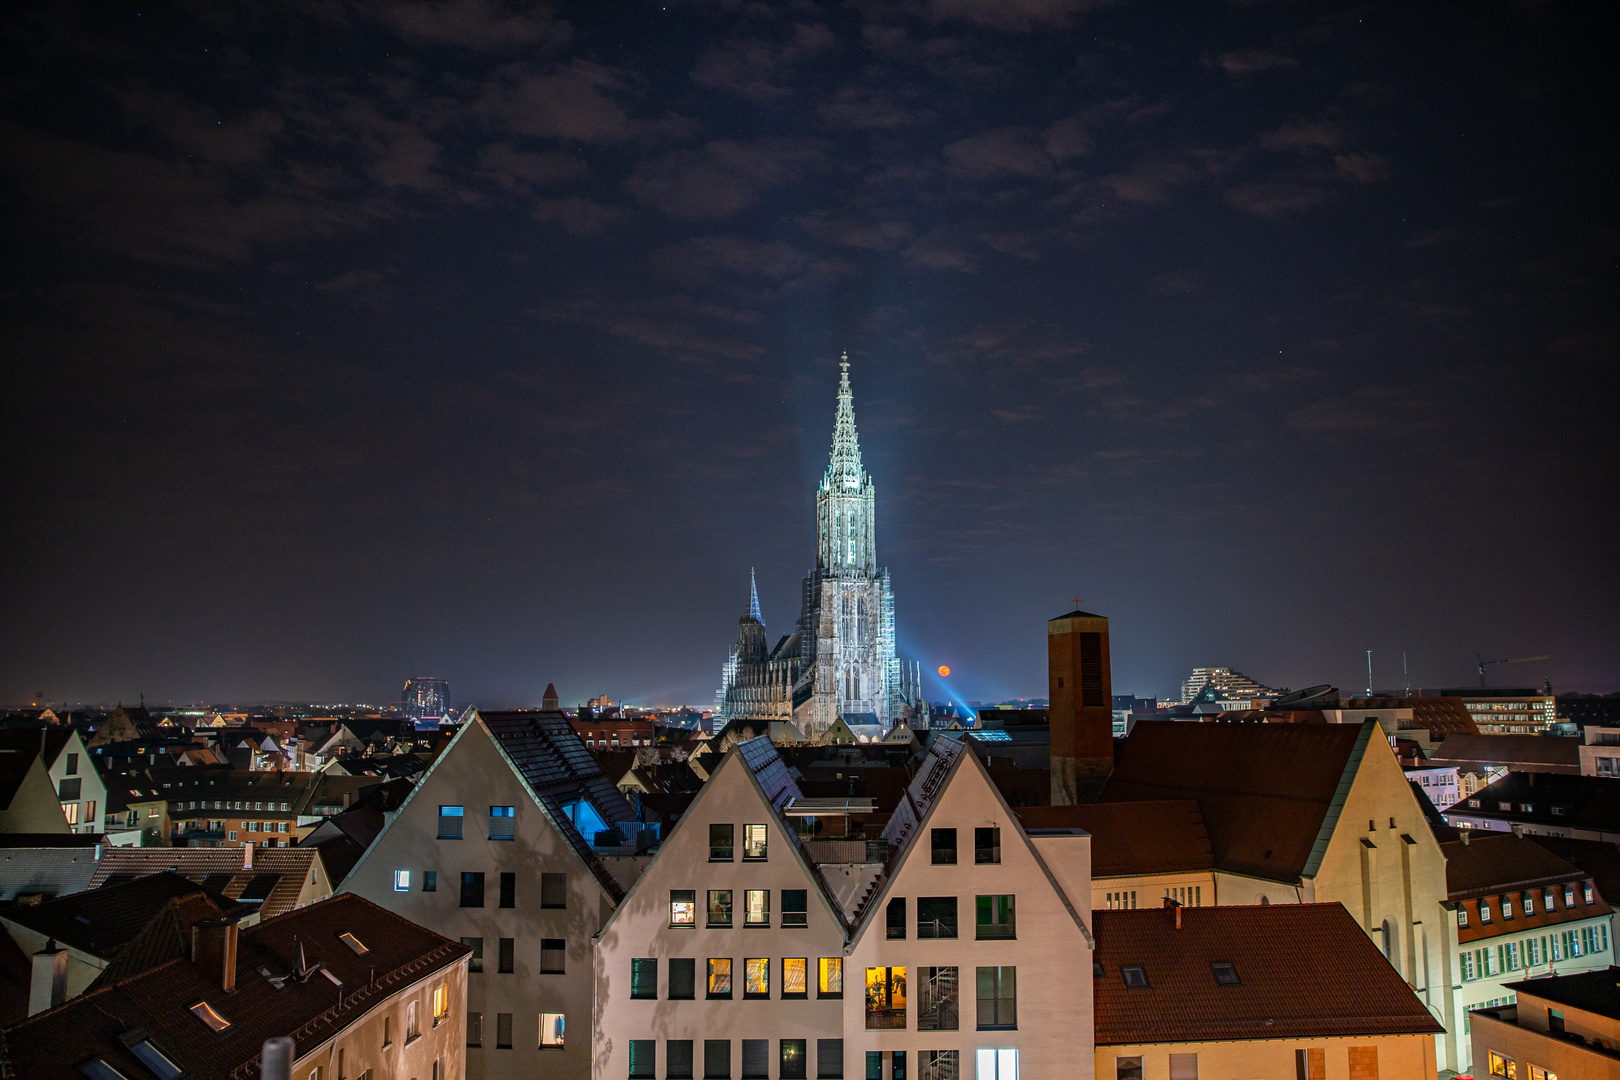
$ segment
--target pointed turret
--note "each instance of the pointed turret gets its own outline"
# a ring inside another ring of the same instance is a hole
[[[548,683],[543,695],[541,706],[543,710],[550,711],[556,711],[559,707],[559,698],[553,683]]]
[[[823,487],[835,493],[854,493],[859,491],[865,481],[853,411],[852,390],[849,380],[849,362],[845,351],[840,362],[841,372],[830,461]]]
[[[752,619],[759,622],[763,627],[764,623],[761,613],[758,599],[754,568],[751,567],[750,576],[750,603],[749,614]]]

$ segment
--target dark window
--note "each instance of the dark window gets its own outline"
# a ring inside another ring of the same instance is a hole
[[[742,1063],[741,1076],[742,1080],[769,1080],[769,1039],[742,1039]]]
[[[1548,1008],[1548,1031],[1555,1033],[1562,1033],[1566,1030],[1563,1010]]]
[[[657,975],[658,961],[654,958],[638,958],[632,960],[631,987],[631,999],[657,1000]]]
[[[1106,706],[1110,704],[1104,692],[1101,634],[1096,632],[1081,632],[1080,637],[1081,707]]]
[[[460,939],[462,944],[471,950],[471,955],[469,959],[469,973],[482,973],[483,939],[480,937],[464,937]]]
[[[887,938],[893,940],[903,940],[906,936],[906,906],[905,899],[897,897],[890,900],[886,910],[886,918]]]
[[[729,1080],[731,1074],[730,1041],[706,1039],[704,1043],[704,1080]]]
[[[466,1046],[471,1047],[482,1047],[482,1014],[477,1012],[468,1012],[467,1017],[467,1033]]]
[[[489,812],[489,840],[494,841],[512,841],[515,837],[515,806],[491,806]]]
[[[978,1012],[978,1028],[982,1030],[991,1029],[1012,1029],[1017,1027],[1016,993],[1016,968],[1009,966],[994,967],[978,967],[977,972]]]
[[[1144,1073],[1143,1058],[1140,1056],[1116,1057],[1116,1080],[1143,1080]]]
[[[843,1039],[817,1039],[817,1080],[843,1080]]]
[[[566,909],[567,893],[567,873],[542,873],[541,878],[541,909]]]
[[[509,872],[501,872],[499,882],[499,908],[515,908],[515,873]]]
[[[656,1040],[629,1039],[629,1080],[654,1080],[656,1075],[655,1068]]]
[[[441,805],[439,809],[438,830],[438,839],[461,839],[463,835],[463,826],[464,808],[460,806]]]
[[[1149,983],[1143,967],[1139,965],[1122,965],[1120,970],[1125,987],[1133,989],[1149,987]]]
[[[436,891],[437,883],[437,871],[424,871],[423,878],[422,891]]]
[[[959,968],[953,967],[921,967],[917,969],[917,1030],[937,1030],[954,1031],[959,1029]]]
[[[785,928],[802,927],[807,926],[807,890],[782,890],[782,911],[781,926]]]
[[[1105,968],[1102,962],[1098,961],[1093,961],[1093,975],[1094,979],[1104,978],[1106,975]]]
[[[733,902],[731,890],[709,890],[707,894],[707,925],[711,927],[731,927],[733,918]]]
[[[667,1040],[665,1046],[665,1075],[670,1080],[693,1080],[693,1040]]]
[[[710,850],[709,861],[721,861],[728,862],[733,861],[734,831],[734,824],[711,824],[709,828]]]
[[[1233,964],[1229,962],[1212,962],[1211,967],[1215,982],[1219,985],[1226,986],[1234,986],[1242,984]]]
[[[953,939],[958,937],[957,896],[943,897],[920,897],[917,902],[918,939],[940,938]]]
[[[72,776],[77,775],[78,771],[78,759],[79,755],[75,753],[70,753],[66,755],[65,775]]]
[[[883,1080],[882,1060],[884,1054],[880,1051],[865,1051],[865,1080]]]
[[[461,878],[460,907],[482,908],[484,904],[484,884],[485,874],[481,872],[463,872]]]
[[[933,828],[931,832],[931,842],[932,864],[937,865],[953,865],[957,863],[956,829],[951,828]]]
[[[668,999],[673,1000],[695,1000],[695,958],[670,958],[669,963],[669,976]]]
[[[906,1080],[906,1051],[902,1050],[891,1051],[891,1080]]]
[[[783,1080],[807,1080],[807,1039],[782,1039],[779,1044],[779,1077]]]
[[[59,801],[75,801],[80,799],[82,791],[82,778],[67,778],[59,781]]]
[[[497,1013],[497,1049],[512,1049],[512,1013]]]
[[[1000,832],[999,827],[976,827],[974,831],[975,837],[975,864],[997,864],[1001,863]]]
[[[515,969],[515,938],[499,938],[498,973],[513,973]]]
[[[1011,895],[981,895],[976,898],[976,938],[981,940],[990,939],[1012,939],[1016,938],[1015,897]]]
[[[541,943],[541,958],[540,973],[545,974],[565,974],[566,952],[566,939],[552,939],[542,938]]]

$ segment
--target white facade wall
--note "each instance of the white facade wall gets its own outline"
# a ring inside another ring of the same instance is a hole
[[[657,1078],[667,1077],[671,1041],[692,1042],[693,1077],[704,1077],[705,1040],[726,1041],[730,1077],[750,1076],[742,1070],[743,1039],[767,1040],[768,1077],[781,1077],[782,1040],[805,1040],[807,1079],[816,1077],[817,1040],[841,1038],[843,1001],[820,995],[815,970],[820,957],[843,959],[845,932],[840,913],[829,904],[776,812],[771,808],[739,752],[727,755],[600,935],[595,950],[596,1020],[592,1031],[595,1077],[619,1080],[630,1076],[630,1040],[651,1040]],[[656,999],[631,997],[632,966],[636,959],[657,960]],[[670,1000],[671,959],[694,960],[694,999]],[[769,996],[755,1000],[745,997],[745,960],[769,959]],[[783,999],[783,959],[807,960],[806,998]],[[709,959],[731,960],[731,998],[709,998],[707,980]],[[783,890],[805,890],[808,908],[805,928],[783,927]],[[693,891],[697,907],[693,926],[671,927],[671,891]],[[708,926],[708,891],[732,891],[732,926]],[[733,853],[729,861],[710,861],[710,824],[733,825]],[[770,925],[746,927],[746,891],[769,891]],[[766,859],[744,860],[745,825],[766,826]],[[860,995],[846,982],[845,998]]]
[[[846,965],[846,983],[851,989],[865,985],[868,969],[905,968],[907,1002],[902,1027],[869,1029],[863,993],[847,992],[843,1004],[848,1077],[866,1077],[866,1051],[880,1052],[882,1080],[892,1080],[894,1051],[905,1052],[908,1078],[926,1076],[925,1053],[956,1050],[962,1080],[1061,1077],[1088,1080],[1092,1077],[1094,1016],[1090,930],[1090,837],[1042,835],[1032,845],[972,752],[964,752],[896,869],[861,924]],[[957,968],[957,1029],[921,1030],[922,968]],[[1016,1024],[979,1027],[978,969],[1015,969]],[[1015,896],[1015,938],[979,939],[976,923],[978,897]],[[919,938],[919,898],[956,897],[957,935],[954,939]],[[975,832],[979,827],[1000,829],[1000,863],[976,863]],[[957,863],[937,865],[932,861],[933,829],[955,829]],[[888,938],[887,907],[896,898],[905,900],[905,939]],[[981,1069],[980,1051],[1016,1051],[1016,1074],[1008,1074],[1011,1055],[999,1055],[995,1073]]]
[[[61,800],[64,814],[69,821],[72,832],[89,835],[99,835],[105,832],[106,788],[81,737],[75,730],[65,742],[54,760],[46,763],[51,783],[60,796],[64,781],[79,781],[79,794],[74,800]]]

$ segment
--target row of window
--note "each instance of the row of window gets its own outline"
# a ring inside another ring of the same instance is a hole
[[[1499,905],[1502,920],[1511,921],[1515,916],[1515,906],[1509,895],[1497,897],[1484,897],[1477,902],[1481,924],[1491,924],[1493,906]],[[1558,887],[1549,886],[1542,890],[1542,910],[1544,914],[1554,914]],[[1564,910],[1570,910],[1576,907],[1577,884],[1567,882],[1562,888]],[[1536,912],[1534,890],[1527,890],[1520,894],[1524,916],[1533,916]],[[1595,891],[1591,882],[1579,886],[1583,905],[1593,905],[1595,901]],[[1460,928],[1469,926],[1467,909],[1459,903],[1457,910],[1457,920]]]
[[[515,839],[515,805],[493,805],[488,807],[488,839],[492,841],[511,841]],[[463,826],[465,819],[465,807],[460,805],[439,805],[437,839],[463,839]]]
[[[709,862],[734,862],[735,825],[731,824],[710,824],[709,829]],[[744,824],[742,861],[768,861],[767,841],[769,833],[765,824]]]
[[[247,821],[242,823],[243,830],[250,832],[276,833],[285,834],[289,832],[289,821]],[[204,822],[197,820],[172,822],[172,832],[177,834],[183,831],[197,830],[201,824],[207,826],[206,831],[221,832],[225,831],[226,822],[222,820],[212,820]],[[236,839],[233,831],[232,839]],[[89,806],[94,807],[92,802]]]
[[[565,974],[566,939],[541,938],[540,974]],[[513,973],[515,969],[515,938],[497,938],[497,973]],[[484,969],[484,939],[480,937],[462,937],[460,942],[471,950],[469,973],[482,973]]]
[[[706,928],[731,928],[734,924],[734,891],[727,889],[707,890]],[[670,928],[695,928],[697,924],[697,890],[670,890],[669,922]],[[744,890],[743,926],[754,928],[771,927],[771,890]],[[802,928],[808,926],[808,890],[781,890],[782,908],[780,926],[784,928]]]
[[[959,1030],[959,967],[945,967],[917,967],[916,972],[917,1030]],[[904,967],[868,967],[865,974],[865,1029],[870,1030],[904,1030],[907,1026],[908,969]],[[1016,968],[1011,966],[976,967],[977,1030],[1012,1030],[1017,1028],[1017,1001]]]
[[[785,1001],[808,998],[809,958],[781,958],[777,996]],[[668,978],[665,1000],[696,1000],[696,959],[675,957],[668,959]],[[745,958],[742,967],[744,999],[767,1000],[772,996],[771,958]],[[656,1001],[659,996],[659,960],[655,958],[636,958],[631,961],[631,999]],[[706,964],[705,998],[713,1000],[731,1000],[733,995],[734,958],[707,958]],[[843,958],[824,957],[817,960],[817,998],[843,998]]]
[[[1491,1077],[1519,1080],[1519,1073],[1516,1060],[1493,1050],[1487,1050],[1488,1071]],[[1538,1065],[1527,1063],[1527,1080],[1558,1080],[1558,1074]]]
[[[538,1018],[538,1035],[537,1048],[545,1050],[565,1048],[565,1013],[539,1013]],[[495,1013],[495,1049],[513,1049],[513,1013]],[[484,1047],[483,1014],[469,1011],[467,1029],[467,1047],[479,1048]]]
[[[733,1073],[732,1039],[704,1039],[702,1043],[702,1074],[695,1073],[694,1052],[698,1044],[693,1040],[667,1040],[664,1044],[664,1077],[673,1080],[727,1080],[735,1076],[743,1080],[767,1080],[770,1076],[771,1047],[768,1039],[741,1039],[740,1072]],[[777,1044],[776,1076],[782,1080],[810,1080],[809,1039],[780,1039]],[[814,1075],[819,1080],[841,1080],[843,1076],[843,1039],[816,1039],[815,1044],[816,1061]],[[657,1076],[657,1041],[649,1039],[631,1039],[629,1043],[629,1077],[633,1080],[651,1080]]]
[[[172,808],[172,812],[183,812],[189,810],[220,810],[290,812],[290,802],[275,802],[231,800],[176,800]]]
[[[1464,982],[1479,979],[1603,951],[1608,948],[1608,931],[1605,923],[1562,932],[1463,951],[1461,955],[1461,972]]]
[[[540,907],[544,909],[565,909],[567,905],[567,873],[542,873]],[[459,907],[485,908],[486,872],[461,872]],[[498,877],[498,908],[515,908],[516,876],[515,872],[499,872]],[[412,887],[412,870],[396,868],[393,872],[393,889],[397,892],[409,892]],[[421,892],[437,892],[438,871],[422,871]]]
[[[1011,940],[1016,938],[1016,911],[1015,896],[1008,894],[976,895],[974,905],[976,940]],[[917,897],[917,938],[922,939],[954,939],[958,937],[958,896]],[[904,940],[907,935],[907,897],[890,898],[885,912],[886,938],[890,940]]]
[[[97,800],[85,800],[82,805],[82,817],[80,803],[75,801],[61,803],[65,819],[70,826],[77,826],[82,823],[93,824],[96,818]]]

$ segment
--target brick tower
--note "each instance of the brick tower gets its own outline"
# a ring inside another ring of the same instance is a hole
[[[1113,727],[1108,618],[1077,610],[1048,621],[1051,804],[1060,805],[1095,802],[1113,770]]]

